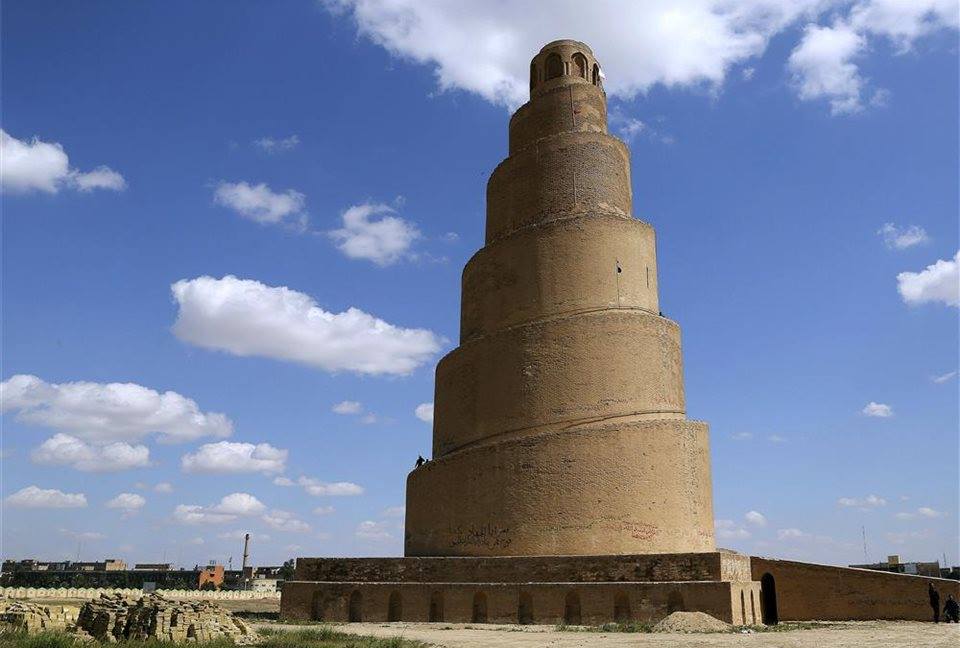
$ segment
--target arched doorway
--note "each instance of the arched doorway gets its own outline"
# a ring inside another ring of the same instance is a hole
[[[581,613],[581,609],[579,596],[576,591],[572,590],[567,593],[565,600],[564,619],[564,623],[568,625],[581,625],[582,618]]]
[[[586,80],[588,76],[588,63],[585,56],[578,52],[571,57],[575,67],[576,75]]]
[[[564,75],[564,67],[563,62],[559,55],[555,53],[551,53],[546,60],[546,79],[548,80],[560,77]]]
[[[626,592],[620,592],[615,595],[614,602],[614,620],[619,623],[624,623],[630,621],[631,617],[631,613],[629,597]]]
[[[472,615],[471,619],[473,623],[487,623],[487,596],[482,592],[476,592],[473,599]]]
[[[775,582],[773,575],[769,573],[765,573],[761,578],[761,614],[762,620],[765,625],[778,625],[779,619],[777,604],[777,598]]]
[[[668,595],[667,606],[667,615],[677,611],[685,611],[685,606],[682,593],[678,590],[674,590]]]
[[[402,603],[400,591],[392,591],[389,597],[388,606],[388,622],[400,621],[402,616]]]
[[[313,597],[313,621],[324,621],[324,600],[321,591],[316,591]]]
[[[532,597],[529,592],[520,592],[518,602],[518,611],[517,615],[519,624],[533,624],[533,612]]]
[[[444,619],[444,606],[443,593],[439,591],[436,591],[431,594],[429,610],[429,622],[442,622]]]
[[[350,596],[348,606],[348,618],[349,622],[362,622],[362,593],[358,590],[354,590]]]

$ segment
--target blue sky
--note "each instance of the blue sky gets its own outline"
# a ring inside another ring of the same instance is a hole
[[[254,533],[253,561],[272,564],[295,555],[400,555],[405,476],[418,454],[429,455],[434,363],[458,343],[460,269],[482,244],[485,180],[506,153],[507,117],[522,100],[528,59],[548,40],[568,36],[590,42],[605,71],[613,132],[631,144],[635,216],[657,227],[662,309],[683,327],[688,416],[710,422],[718,544],[742,551],[843,564],[868,558],[958,559],[958,125],[957,2],[951,1],[601,3],[587,16],[576,3],[436,2],[55,2],[14,0],[3,4],[3,340],[2,556],[123,557],[130,561],[240,561],[239,532]]]

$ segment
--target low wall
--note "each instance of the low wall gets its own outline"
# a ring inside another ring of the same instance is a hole
[[[751,557],[752,580],[760,582],[765,606],[775,592],[777,617],[782,621],[831,620],[932,620],[932,610],[929,604],[928,587],[931,583],[940,591],[941,609],[950,593],[960,601],[960,582],[952,580],[822,565],[757,557]]]
[[[738,625],[760,623],[759,584],[748,582],[548,583],[347,583],[286,581],[283,586],[280,617],[284,620],[348,621],[383,622],[390,621],[476,623],[600,624],[616,620],[654,622],[677,610],[700,611]]]
[[[144,595],[143,591],[139,589],[79,588],[44,588],[0,587],[0,597],[12,599],[52,599],[79,598],[83,599],[96,598],[103,594],[112,595],[117,593],[130,597],[138,597]],[[174,590],[156,590],[160,594],[168,598],[179,599],[230,600],[274,599],[280,598],[280,592],[226,591]]]
[[[437,582],[456,583],[499,582],[506,583],[549,582],[688,581],[750,580],[749,557],[731,552],[590,556],[486,557],[330,558],[297,558],[295,581],[354,582]]]

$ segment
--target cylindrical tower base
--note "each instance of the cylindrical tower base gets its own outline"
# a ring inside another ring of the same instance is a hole
[[[707,424],[698,421],[668,420],[603,421],[537,436],[509,438],[456,452],[426,464],[408,476],[405,551],[406,556],[478,556],[571,555],[692,552],[715,551]]]

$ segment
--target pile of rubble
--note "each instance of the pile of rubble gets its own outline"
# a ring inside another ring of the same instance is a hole
[[[44,606],[29,602],[16,600],[12,601],[0,601],[0,629],[31,633],[36,633],[48,631],[64,631],[70,628],[75,620],[67,608],[60,606]]]
[[[239,645],[248,645],[256,642],[256,634],[244,621],[210,601],[174,601],[155,593],[136,599],[127,599],[120,595],[105,595],[84,604],[77,618],[76,631],[105,642],[151,639],[176,642],[203,641],[226,638]]]

